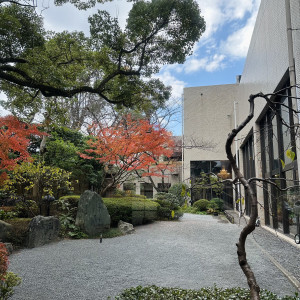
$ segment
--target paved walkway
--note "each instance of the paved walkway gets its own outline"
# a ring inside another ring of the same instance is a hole
[[[109,296],[113,297],[126,288],[139,285],[154,285],[195,289],[216,284],[220,287],[247,286],[246,280],[238,265],[235,245],[241,228],[234,224],[229,223],[217,217],[185,214],[180,222],[158,222],[136,228],[136,234],[110,239],[106,239],[100,244],[98,239],[78,240],[66,240],[38,248],[23,250],[10,256],[10,269],[20,275],[24,281],[16,290],[15,296],[11,299],[33,300],[78,299],[105,299]],[[261,288],[266,288],[280,295],[292,294],[296,291],[295,287],[270,259],[262,249],[269,249],[269,242],[262,239],[258,241],[258,237],[251,236],[247,242],[248,254],[248,259],[254,271]],[[287,258],[299,267],[299,252],[291,248],[283,249],[283,244],[278,251],[292,251],[285,254]]]

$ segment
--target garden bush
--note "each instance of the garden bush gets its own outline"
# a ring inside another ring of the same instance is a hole
[[[200,300],[231,300],[235,299],[244,300],[250,300],[250,291],[247,289],[238,287],[232,288],[226,288],[226,289],[214,287],[203,288],[199,290],[192,290],[177,288],[169,288],[153,286],[142,287],[141,285],[136,287],[124,290],[121,294],[115,297],[115,299],[122,300],[133,300],[137,299],[150,300],[160,299],[187,300],[199,299]],[[266,290],[262,290],[260,293],[261,300],[300,300],[296,293],[295,296],[290,296],[280,297]]]
[[[173,185],[169,188],[168,193],[175,195],[180,207],[181,206],[184,205],[186,201],[189,197],[187,191],[188,191],[188,187],[186,184],[180,183],[178,183]]]
[[[5,220],[14,218],[18,215],[17,214],[14,210],[14,207],[0,207],[0,220]]]
[[[205,199],[201,199],[196,201],[193,203],[193,208],[194,208],[198,211],[206,211],[208,207],[209,203],[209,200]]]
[[[159,204],[151,200],[138,198],[139,197],[125,197],[121,198],[103,198],[103,201],[107,208],[111,217],[111,226],[117,226],[118,222],[121,220],[125,222],[128,222],[134,225],[137,225],[153,221],[157,219],[157,211]]]
[[[68,196],[63,196],[58,199],[61,201],[63,201],[69,204],[70,206],[70,208],[76,208],[78,207],[78,203],[80,198],[80,195],[66,195]]]
[[[17,218],[13,219],[9,219],[5,221],[13,226],[8,236],[8,242],[11,242],[14,246],[21,247],[25,247],[27,242],[27,237],[29,224],[31,220],[31,218]]]
[[[222,199],[218,198],[212,198],[209,202],[209,206],[207,207],[221,211],[223,211],[224,207],[224,201]]]
[[[21,200],[16,203],[15,210],[18,215],[19,218],[31,218],[39,214],[39,208],[36,202],[32,200]]]
[[[1,300],[5,300],[11,297],[14,293],[13,288],[21,283],[21,278],[12,272],[7,272],[9,262],[8,259],[8,253],[4,243],[0,243],[0,298]]]
[[[161,220],[166,220],[173,219],[178,220],[183,214],[179,206],[179,204],[178,200],[175,195],[168,193],[160,192],[155,195],[155,199],[154,201],[160,205],[158,208],[158,219]]]
[[[159,203],[160,204],[165,207],[169,207],[170,209],[175,210],[179,208],[179,202],[176,196],[170,193],[160,192],[155,195],[155,201]]]

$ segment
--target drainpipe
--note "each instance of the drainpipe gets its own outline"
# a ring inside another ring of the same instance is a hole
[[[299,112],[300,105],[299,101],[300,100],[296,99],[297,95],[297,90],[295,86],[296,84],[296,78],[295,65],[294,54],[293,43],[292,26],[291,15],[290,0],[285,0],[286,18],[287,34],[288,56],[289,64],[289,68],[290,86],[294,86],[291,90],[291,96],[293,97],[292,100],[294,109],[298,110]],[[300,143],[299,139],[296,138],[296,149],[299,149]],[[298,174],[300,174],[300,163],[299,165],[300,160],[298,158]],[[299,124],[299,113],[295,121],[296,124]],[[296,156],[300,158],[300,154]]]

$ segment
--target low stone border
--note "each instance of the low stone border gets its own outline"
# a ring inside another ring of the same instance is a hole
[[[235,223],[234,218],[234,217],[225,210],[224,213],[226,217],[229,221],[230,223],[234,224]]]

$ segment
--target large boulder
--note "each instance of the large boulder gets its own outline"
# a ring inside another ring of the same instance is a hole
[[[101,196],[94,192],[87,190],[81,196],[78,205],[77,215],[76,218],[75,225],[79,227],[83,232],[87,234],[91,237],[99,236],[103,232],[109,229],[111,221],[110,216],[106,207],[102,200]]]
[[[33,218],[30,223],[29,226],[27,245],[30,248],[32,248],[44,245],[53,241],[57,240],[60,228],[60,224],[59,220],[55,217],[51,216],[47,217],[41,216],[40,215]]]
[[[135,230],[132,224],[125,222],[124,222],[120,220],[118,224],[118,227],[120,231],[124,234],[131,234],[135,232]]]
[[[8,237],[9,234],[12,228],[12,225],[0,220],[0,241],[4,242],[7,241]]]

